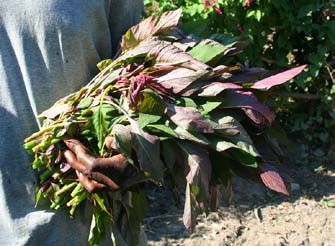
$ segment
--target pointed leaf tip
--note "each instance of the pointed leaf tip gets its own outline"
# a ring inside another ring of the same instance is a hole
[[[259,81],[255,83],[250,88],[264,90],[268,90],[274,86],[276,86],[284,83],[290,80],[303,71],[307,66],[308,65],[303,65],[288,70],[274,75]]]
[[[182,9],[178,9],[173,11],[167,11],[163,13],[151,16],[147,18],[138,24],[130,28],[122,38],[121,46],[123,50],[134,48],[136,46],[142,41],[164,31],[177,27],[179,23],[182,13]]]
[[[261,172],[260,177],[265,186],[272,190],[285,195],[289,197],[289,193],[284,182],[284,181],[276,169],[272,166],[267,164],[262,164],[264,165],[260,165]]]

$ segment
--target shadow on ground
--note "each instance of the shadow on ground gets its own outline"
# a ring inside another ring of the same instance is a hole
[[[201,230],[201,234],[213,233],[212,228],[216,221],[221,221],[220,230],[227,230],[226,241],[231,237],[237,238],[244,229],[240,222],[242,218],[246,214],[253,214],[257,217],[257,210],[272,206],[281,206],[282,203],[288,204],[292,204],[303,198],[315,201],[320,203],[330,196],[334,195],[335,191],[335,168],[333,163],[326,165],[308,165],[304,166],[292,165],[289,166],[290,174],[293,180],[291,194],[288,198],[269,190],[262,185],[251,181],[236,178],[234,182],[234,189],[233,204],[229,206],[222,200],[218,213],[213,213],[204,219],[204,215],[200,216],[196,230]],[[147,235],[149,242],[159,242],[159,245],[170,245],[172,240],[176,240],[175,245],[183,245],[181,242],[186,239],[199,236],[195,234],[191,236],[185,229],[182,222],[183,208],[183,203],[178,207],[172,198],[172,194],[167,189],[156,187],[148,187],[148,197],[150,206],[146,217],[144,221],[144,229]],[[203,221],[208,219],[213,221],[210,229],[206,230]],[[230,217],[224,221],[227,224],[222,224],[222,217]],[[221,245],[231,245],[228,242]],[[235,227],[230,231],[229,227]],[[318,166],[317,170],[314,166]]]

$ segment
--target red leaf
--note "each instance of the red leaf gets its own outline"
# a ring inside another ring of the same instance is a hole
[[[263,90],[268,90],[274,86],[282,84],[288,81],[300,73],[305,69],[307,65],[303,65],[298,67],[282,72],[264,79],[257,82],[252,85],[251,88]]]
[[[261,171],[260,177],[265,186],[272,190],[277,191],[275,192],[281,193],[287,196],[289,196],[289,193],[284,182],[282,178],[276,169],[272,166],[268,164],[263,164],[259,166],[259,167],[262,172]]]

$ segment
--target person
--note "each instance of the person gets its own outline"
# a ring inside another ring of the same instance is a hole
[[[23,148],[23,139],[37,131],[40,125],[37,115],[51,106],[57,100],[79,89],[86,83],[98,72],[96,65],[100,60],[111,57],[116,52],[122,34],[131,26],[137,23],[143,10],[143,0],[72,0],[1,0],[0,6],[0,145],[0,245],[87,245],[87,241],[91,218],[85,207],[77,210],[75,219],[70,219],[68,211],[60,211],[42,210],[34,207],[35,201],[35,190],[38,180],[30,165],[32,160]],[[104,243],[111,244],[110,240]]]

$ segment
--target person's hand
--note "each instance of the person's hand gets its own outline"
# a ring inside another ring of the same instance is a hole
[[[105,188],[109,188],[113,190],[119,189],[121,184],[126,177],[123,175],[128,167],[128,162],[125,156],[121,154],[118,154],[108,158],[97,158],[91,155],[88,151],[86,147],[79,141],[75,139],[67,139],[63,141],[69,149],[69,150],[64,151],[64,156],[68,164],[74,169],[75,169],[79,180],[84,187],[90,192],[94,192]]]

